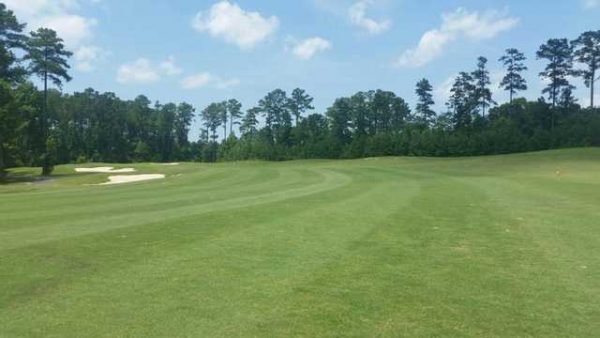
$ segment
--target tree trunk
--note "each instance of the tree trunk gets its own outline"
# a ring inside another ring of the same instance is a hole
[[[47,84],[48,75],[46,71],[44,74],[44,97],[42,117],[41,121],[42,131],[42,152],[43,160],[42,167],[42,176],[47,176],[51,174],[52,170],[47,146],[48,136],[48,114],[47,110],[48,98],[48,82]]]
[[[3,143],[2,136],[0,133],[0,179],[2,179],[4,178],[6,173],[5,173],[4,154],[4,148]]]
[[[552,107],[555,108],[556,106],[556,96],[557,94],[556,85],[555,83],[557,82],[554,82],[552,90]]]
[[[595,70],[593,70],[592,73],[591,79],[591,83],[590,88],[591,86],[591,91],[590,106],[592,110],[594,108],[594,104],[595,84]]]

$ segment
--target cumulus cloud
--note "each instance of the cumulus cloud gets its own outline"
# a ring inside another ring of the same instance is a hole
[[[235,78],[225,80],[208,72],[204,72],[189,76],[185,78],[181,81],[181,88],[189,90],[210,86],[220,89],[226,89],[240,84],[239,79]]]
[[[356,26],[361,28],[367,32],[371,34],[377,34],[382,33],[386,31],[391,27],[392,23],[390,20],[376,20],[367,16],[367,11],[369,6],[373,4],[373,0],[362,0],[353,4],[348,10],[348,14],[351,22]]]
[[[94,69],[94,62],[100,60],[100,48],[93,44],[94,35],[93,30],[97,23],[95,18],[87,17],[76,14],[81,5],[80,0],[5,0],[4,2],[7,7],[15,12],[20,21],[29,23],[27,27],[30,30],[35,30],[41,27],[45,27],[55,30],[59,36],[63,39],[67,48],[75,53],[75,69],[82,71],[90,71]]]
[[[126,84],[145,84],[154,83],[159,81],[161,77],[157,70],[154,68],[149,60],[145,58],[139,58],[133,62],[121,65],[118,70],[117,79],[118,82]]]
[[[219,89],[227,89],[231,87],[238,86],[241,82],[238,78],[226,79],[217,78],[213,80],[214,82],[215,87]]]
[[[236,4],[225,0],[215,3],[207,12],[199,12],[192,22],[192,27],[199,32],[206,32],[213,37],[223,39],[228,43],[237,45],[239,48],[247,50],[252,48],[272,35],[277,29],[279,25],[279,20],[276,16],[266,17],[257,12],[245,11]]]
[[[86,18],[78,15],[70,14],[60,14],[62,15],[49,16],[41,18],[35,23],[41,27],[47,27],[56,31],[58,35],[62,38],[67,46],[79,46],[93,37],[92,28],[97,25],[97,20],[92,18]]]
[[[174,76],[179,75],[183,73],[183,70],[179,67],[176,64],[174,56],[169,56],[168,59],[160,63],[160,68],[162,72],[166,75],[170,76]]]
[[[212,78],[212,76],[208,73],[200,73],[198,74],[192,75],[185,78],[181,81],[181,85],[183,89],[194,89],[206,86],[207,85],[211,82]]]
[[[79,0],[4,0],[5,5],[16,13],[21,20],[38,16],[43,16],[61,14],[69,11],[76,10],[79,6]]]
[[[320,37],[313,37],[295,43],[292,49],[292,53],[298,58],[302,60],[309,60],[318,53],[331,49],[332,45],[329,41]]]
[[[103,58],[106,53],[98,47],[92,45],[90,46],[82,46],[78,48],[75,52],[73,56],[75,61],[75,69],[82,72],[89,72],[94,70],[96,62],[102,58]]]
[[[170,77],[182,74],[183,70],[176,65],[174,56],[169,56],[167,59],[159,63],[154,63],[146,58],[139,58],[132,62],[121,65],[117,72],[117,81],[124,84],[149,84],[157,82],[161,80],[163,76],[168,76]]]
[[[501,33],[511,29],[517,25],[519,21],[517,18],[509,17],[504,13],[498,11],[492,10],[481,13],[477,11],[471,12],[463,8],[459,8],[453,12],[447,13],[442,15],[442,23],[440,27],[431,30],[424,33],[417,46],[404,52],[396,62],[396,65],[400,67],[421,67],[431,62],[441,55],[443,51],[450,43],[462,38],[473,40],[480,40],[491,39]]]

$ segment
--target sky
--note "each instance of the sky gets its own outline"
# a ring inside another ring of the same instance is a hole
[[[412,105],[415,101],[414,86],[422,78],[428,78],[433,86],[437,109],[442,112],[453,78],[461,71],[473,71],[478,56],[488,57],[495,100],[501,103],[508,99],[498,85],[502,77],[502,67],[498,60],[506,48],[518,48],[527,55],[529,90],[523,95],[530,99],[539,98],[544,84],[537,75],[544,66],[543,61],[535,59],[535,51],[550,38],[575,38],[584,31],[600,29],[600,0],[303,0],[287,1],[265,0],[194,0],[4,0],[4,2],[30,30],[43,26],[56,30],[74,54],[70,62],[73,80],[62,87],[65,92],[81,91],[90,87],[102,92],[114,92],[123,99],[132,99],[141,94],[160,102],[190,102],[199,111],[212,102],[233,98],[240,100],[246,109],[252,107],[269,91],[280,88],[290,92],[297,87],[303,88],[315,98],[315,112],[323,113],[336,98],[363,90],[380,89],[393,91]],[[589,104],[589,93],[580,79],[573,79],[581,105]],[[197,137],[199,126],[194,126],[192,138]]]

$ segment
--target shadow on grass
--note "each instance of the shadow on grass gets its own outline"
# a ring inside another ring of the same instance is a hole
[[[0,185],[23,184],[29,184],[36,185],[47,184],[52,182],[58,179],[66,178],[76,176],[82,176],[82,174],[53,174],[50,176],[46,176],[36,175],[29,172],[9,172],[5,175],[0,177]]]

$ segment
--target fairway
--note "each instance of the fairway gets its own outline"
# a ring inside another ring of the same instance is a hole
[[[596,337],[600,335],[600,148],[460,159],[380,158],[340,161],[247,162],[215,164],[182,163],[178,165],[143,164],[111,165],[117,168],[135,168],[139,174],[165,174],[162,180],[105,186],[109,173],[75,173],[76,165],[58,166],[52,180],[26,183],[26,175],[39,169],[12,169],[17,182],[0,186],[0,337],[440,337]]]

